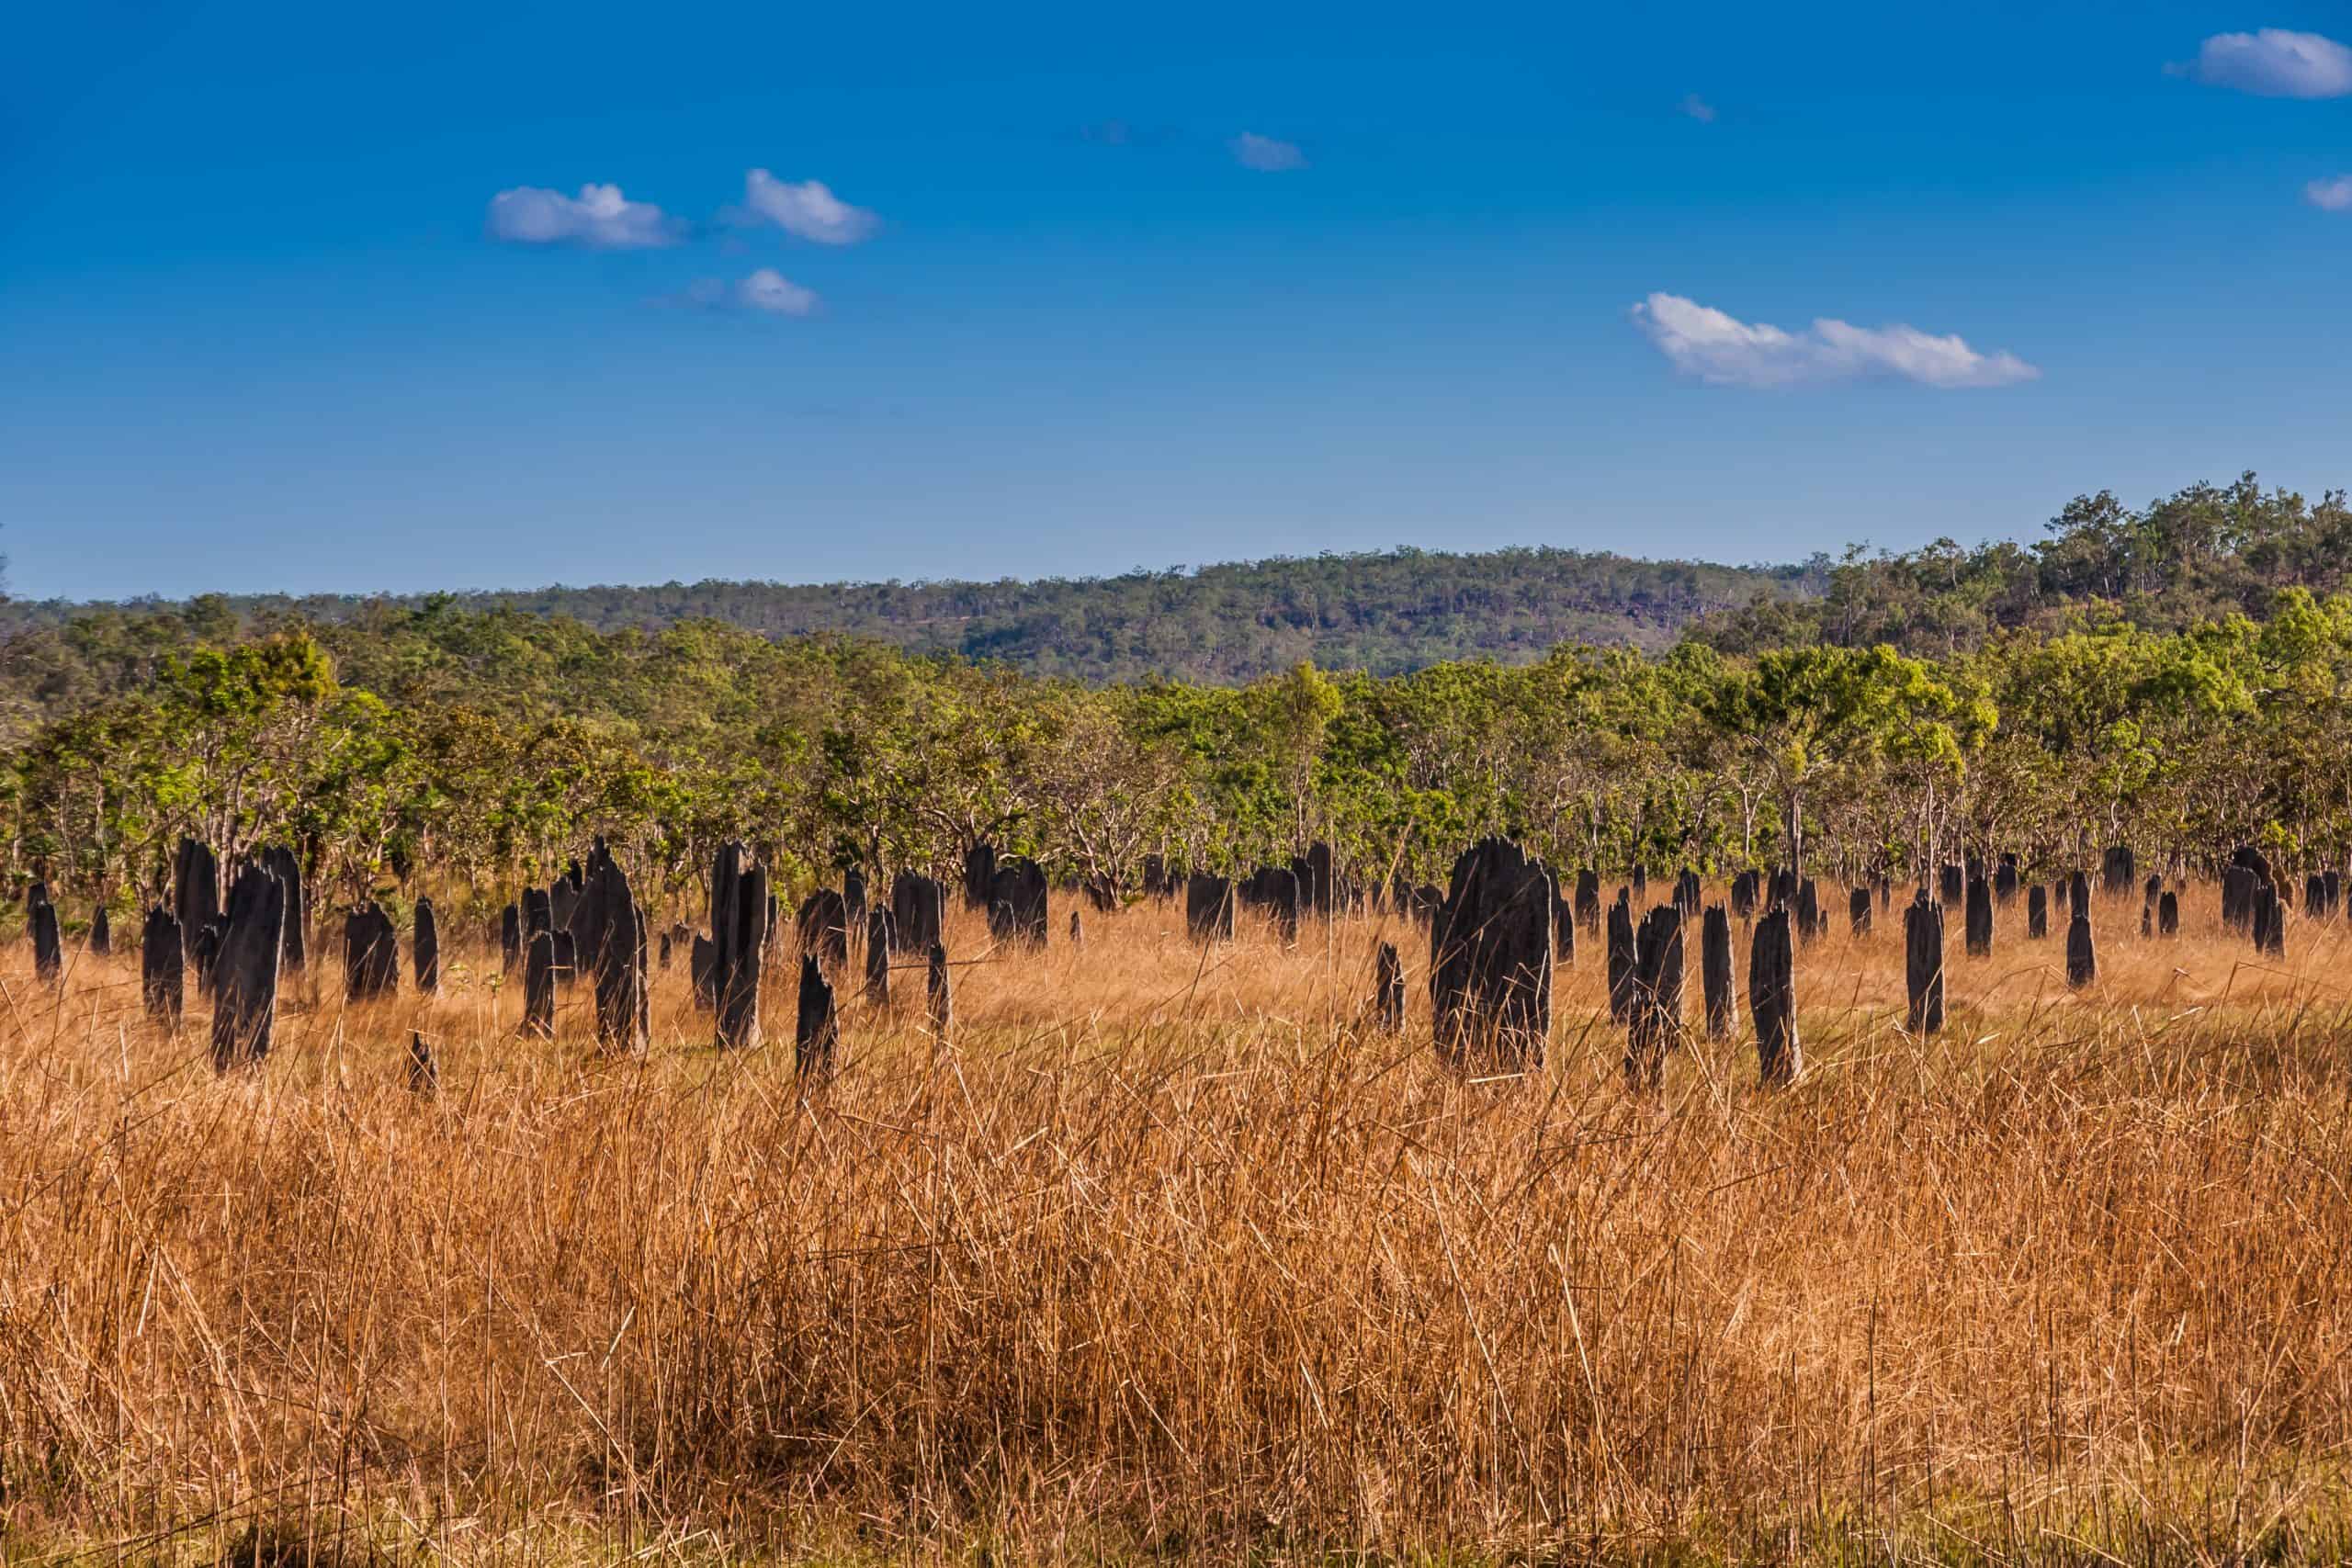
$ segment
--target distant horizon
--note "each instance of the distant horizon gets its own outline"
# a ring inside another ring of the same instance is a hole
[[[1736,559],[1690,551],[1651,551],[1543,540],[1444,546],[1405,543],[1242,555],[1156,567],[1138,563],[1117,569],[948,573],[933,576],[860,576],[796,577],[709,572],[689,577],[604,578],[481,585],[430,581],[410,586],[322,587],[200,587],[179,592],[151,590],[108,595],[30,592],[20,579],[15,547],[27,531],[17,525],[0,534],[0,558],[6,561],[6,600],[41,605],[180,604],[202,597],[291,601],[418,599],[441,594],[472,599],[558,592],[634,592],[715,585],[803,590],[1095,583],[1137,577],[1195,577],[1204,572],[1331,558],[1392,559],[1408,554],[1459,558],[1546,552],[1668,566],[1685,565],[1765,575],[1803,571],[1818,557],[1833,560],[1857,547],[1869,555],[1909,553],[1945,537],[1967,550],[2003,541],[2030,547],[2066,501],[2107,491],[2127,507],[2135,507],[2200,483],[2223,488],[2250,471],[2266,493],[2279,490],[2311,499],[2341,492],[2346,485],[2309,487],[2280,483],[2259,472],[2241,469],[2225,477],[2203,474],[2141,496],[2111,483],[2079,490],[2046,507],[2032,526],[1963,535],[1946,530],[1898,545],[1876,539],[1855,539],[1813,547],[1779,558]]]
[[[922,578],[836,578],[805,581],[780,578],[710,576],[645,581],[552,581],[526,585],[366,589],[206,589],[177,594],[152,592],[108,597],[37,595],[18,591],[12,582],[0,600],[36,606],[97,607],[177,606],[203,598],[299,602],[330,600],[358,603],[433,598],[490,599],[552,593],[643,592],[673,588],[725,587],[809,591],[1098,584],[1135,579],[1195,579],[1204,573],[1233,570],[1254,570],[1327,559],[1393,560],[1410,556],[1458,558],[1549,554],[1667,567],[1686,566],[1766,576],[1804,571],[1813,559],[1743,562],[1534,543],[1478,549],[1452,549],[1409,545],[1248,558],[1097,572]]]

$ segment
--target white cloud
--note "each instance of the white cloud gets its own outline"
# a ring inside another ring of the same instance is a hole
[[[532,244],[572,244],[608,249],[660,247],[676,243],[684,227],[653,204],[626,200],[618,185],[587,184],[575,198],[548,188],[523,186],[499,192],[490,201],[485,230],[494,240]]]
[[[2039,370],[2008,353],[1980,354],[1957,335],[1937,336],[1905,325],[1862,329],[1835,319],[1818,319],[1804,332],[1791,333],[1766,323],[1749,323],[1682,297],[1657,292],[1632,309],[1635,323],[1678,368],[1713,385],[1764,389],[1874,376],[1892,376],[1939,388],[1979,388],[2008,385],[2039,378]]]
[[[2180,69],[2202,83],[2263,96],[2311,99],[2352,96],[2352,49],[2321,35],[2266,28],[2255,33],[2224,33],[2205,39],[2195,62]]]
[[[695,280],[684,291],[683,303],[703,310],[797,317],[811,316],[820,305],[816,292],[784,276],[777,270],[763,267],[734,282],[710,276]]]
[[[1698,94],[1694,93],[1686,96],[1679,107],[1681,113],[1702,123],[1713,123],[1716,118],[1717,110]]]
[[[1235,159],[1245,167],[1261,172],[1287,172],[1307,167],[1307,159],[1299,145],[1246,130],[1229,141],[1227,146]]]
[[[786,278],[773,268],[760,268],[752,272],[736,286],[737,298],[742,308],[765,313],[804,317],[813,312],[818,305],[818,296],[811,290]]]
[[[852,244],[869,237],[880,225],[876,213],[840,200],[823,182],[812,180],[797,184],[779,180],[763,167],[748,172],[743,206],[729,210],[731,221],[772,224],[798,238],[827,244]]]
[[[2324,210],[2334,212],[2352,211],[2352,173],[2310,182],[2304,187],[2305,197],[2312,205]]]

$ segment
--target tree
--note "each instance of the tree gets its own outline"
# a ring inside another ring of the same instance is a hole
[[[1707,702],[1708,716],[1721,738],[1747,750],[1772,773],[1784,805],[1783,843],[1787,865],[1802,869],[1807,790],[1826,772],[1888,761],[1899,762],[1925,780],[1940,765],[1954,766],[1996,723],[1996,710],[1980,695],[1957,692],[1922,662],[1883,645],[1868,649],[1810,649],[1778,650],[1759,656],[1751,669],[1728,671]],[[1932,835],[1932,793],[1927,830]]]

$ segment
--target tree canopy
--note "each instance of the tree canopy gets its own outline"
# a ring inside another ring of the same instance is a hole
[[[2215,855],[2245,840],[2312,865],[2352,858],[2352,595],[2288,581],[2253,596],[2244,574],[2321,575],[2337,570],[2299,544],[2339,526],[2340,498],[2313,508],[2250,487],[2132,513],[2085,504],[2035,559],[2127,593],[1920,648],[1917,637],[1822,636],[1860,580],[1849,563],[1818,601],[1794,601],[1786,640],[1753,649],[1702,630],[1660,651],[1566,639],[1529,660],[1452,659],[1398,671],[1327,668],[1303,656],[1234,684],[1152,676],[1104,683],[842,634],[774,637],[716,619],[615,628],[442,596],[322,619],[211,601],[81,615],[0,639],[0,801],[14,873],[128,906],[157,888],[179,837],[198,836],[230,857],[284,843],[350,897],[424,873],[490,895],[557,868],[594,833],[620,847],[649,887],[684,890],[722,839],[749,840],[788,886],[848,869],[951,871],[975,842],[1035,857],[1056,874],[1135,886],[1144,858],[1236,872],[1328,841],[1354,875],[1435,880],[1459,847],[1490,832],[1520,837],[1557,865],[1736,868],[1802,862],[1833,874],[1916,874],[1944,855],[2013,852],[2059,870],[2121,840],[2152,855]],[[2197,553],[2194,573],[2136,556],[2150,538]],[[2123,553],[2129,570],[2083,567],[2087,535]],[[2212,596],[2220,605],[2175,626],[2176,591]],[[1947,592],[1979,580],[1955,563]]]

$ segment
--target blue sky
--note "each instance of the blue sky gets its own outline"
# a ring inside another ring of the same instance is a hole
[[[1538,543],[1750,561],[1843,546],[2031,534],[2075,492],[2111,486],[2130,501],[2247,468],[2311,492],[2352,481],[2352,6],[2178,4],[1480,8],[1344,6],[651,8],[595,4],[368,8],[85,0],[17,18],[0,64],[0,538],[18,594],[86,596],[632,581],[1074,574],[1327,549]]]

